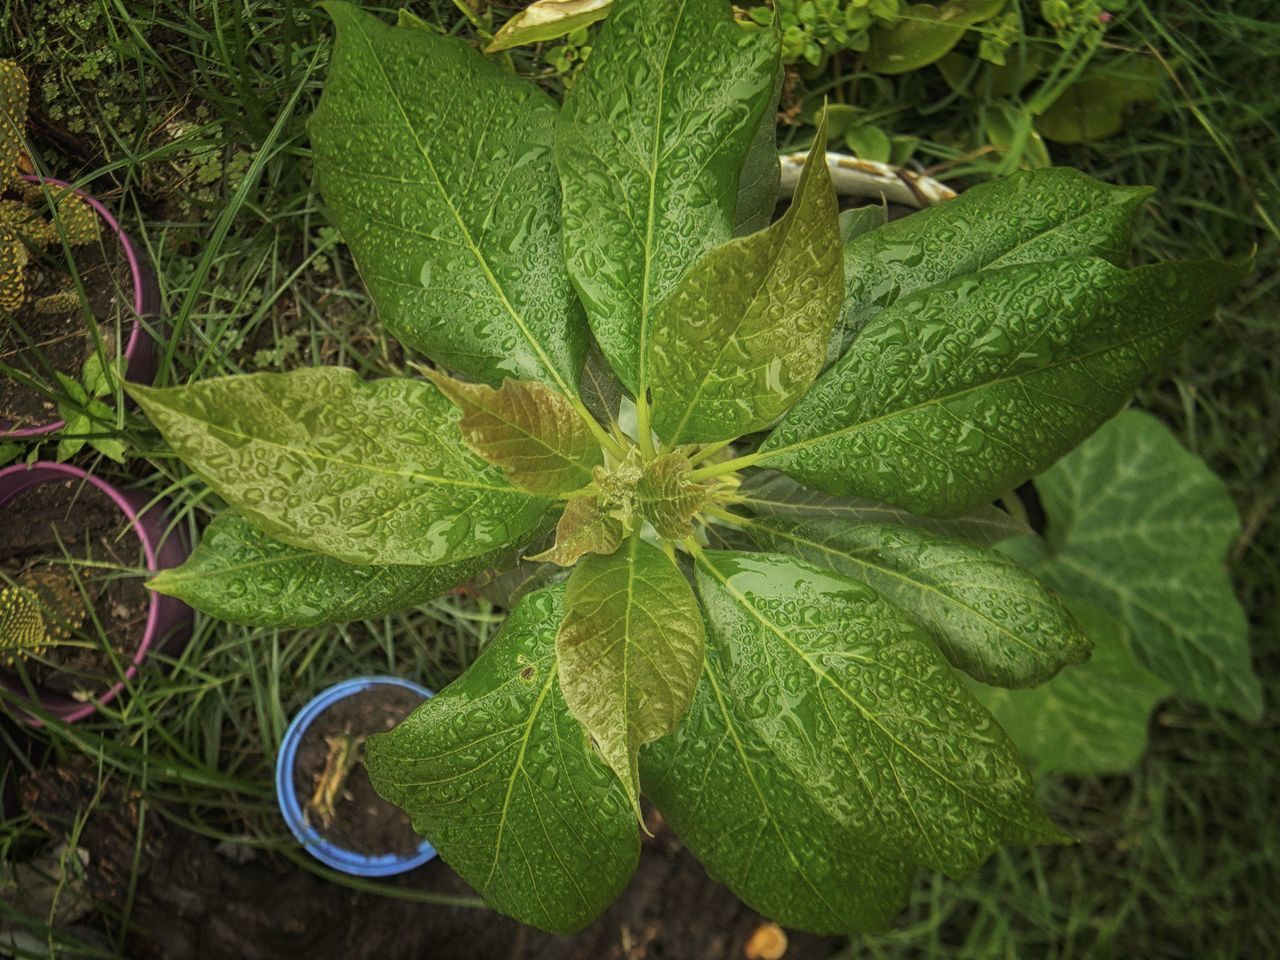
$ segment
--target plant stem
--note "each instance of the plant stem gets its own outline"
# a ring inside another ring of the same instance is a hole
[[[734,441],[730,440],[724,440],[704,446],[690,458],[690,467],[695,466],[729,446]]]
[[[719,463],[713,464],[691,472],[688,476],[694,481],[712,478],[729,474],[754,465],[765,459],[768,455],[759,451]]]
[[[635,403],[637,422],[637,441],[645,458],[650,459],[655,458],[656,452],[653,442],[648,403],[645,390],[641,389],[636,392]]]

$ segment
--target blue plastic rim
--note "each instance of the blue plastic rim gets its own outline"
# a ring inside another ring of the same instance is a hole
[[[351,875],[370,877],[389,876],[412,870],[437,856],[434,847],[424,840],[416,853],[407,856],[391,854],[372,856],[341,847],[324,838],[316,829],[307,823],[294,784],[293,770],[298,748],[306,731],[317,717],[336,702],[378,685],[388,685],[409,689],[426,699],[434,696],[433,691],[413,682],[390,676],[365,676],[346,680],[327,689],[315,697],[295,716],[285,733],[277,759],[275,774],[277,796],[282,814],[292,833],[309,853],[328,866]]]

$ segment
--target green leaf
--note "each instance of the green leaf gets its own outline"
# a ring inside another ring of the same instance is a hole
[[[587,553],[611,554],[620,546],[625,534],[624,524],[617,516],[603,508],[597,497],[577,497],[569,501],[557,525],[555,542],[551,548],[528,559],[549,562],[568,567],[572,566]]]
[[[556,159],[562,183],[566,259],[596,336],[611,365],[633,394],[646,381],[652,318],[686,270],[710,249],[732,237],[742,164],[772,95],[778,60],[778,38],[770,31],[745,32],[736,25],[727,0],[674,0],[668,4],[643,0],[616,0],[585,68],[566,97],[556,138]]]
[[[821,785],[787,765],[794,748],[809,749],[800,731],[779,743],[757,722],[762,713],[754,700],[737,697],[730,688],[729,673],[741,667],[720,652],[727,647],[709,637],[701,678],[688,714],[674,733],[644,748],[639,766],[647,797],[659,808],[665,822],[718,882],[725,884],[752,909],[784,925],[816,933],[839,934],[884,928],[909,896],[916,868],[882,852],[877,842],[841,811],[832,811]]]
[[[589,412],[602,424],[617,423],[623,391],[622,385],[594,341],[589,346],[580,381],[579,395]]]
[[[885,74],[902,74],[919,69],[943,58],[959,41],[969,27],[995,16],[1005,5],[1006,0],[952,0],[939,6],[927,3],[912,4],[904,9],[900,20],[889,26],[880,26],[873,30],[865,61],[866,69]]]
[[[684,454],[677,450],[660,456],[644,465],[643,472],[635,487],[636,509],[640,517],[652,524],[659,535],[670,540],[679,540],[692,534],[691,519],[706,502],[713,485],[695,481],[690,478],[690,462]]]
[[[1031,781],[1007,736],[964,687],[921,630],[871,588],[797,560],[769,554],[709,552],[697,569],[697,588],[707,620],[709,675],[717,677],[714,693],[751,744],[749,756],[760,766],[760,790],[768,791],[774,781],[792,781],[860,847],[904,863],[927,866],[957,877],[976,867],[1001,843],[1057,842],[1063,838],[1036,805]],[[713,741],[703,746],[699,777],[710,783],[726,762],[709,756],[722,747]],[[706,805],[690,811],[692,819],[713,818],[719,831],[735,828]],[[681,785],[696,795],[696,782]]]
[[[982,682],[1004,687],[1027,687],[1047,680],[1065,666],[1083,661],[1089,656],[1089,642],[1060,600],[1007,556],[991,549],[901,526],[827,518],[773,518],[749,521],[748,532],[761,549],[793,554],[818,566],[868,584],[924,627],[950,662]]]
[[[429,383],[401,378],[363,382],[353,370],[323,367],[210,379],[183,387],[156,389],[131,384],[126,387],[180,458],[234,509],[276,540],[356,564],[432,564],[478,556],[530,533],[545,513],[549,502],[512,489],[498,470],[466,451],[457,428],[457,409]]]
[[[476,577],[511,554],[509,545],[466,560],[432,566],[387,565],[355,566],[328,556],[293,547],[269,537],[239,515],[227,512],[219,515],[205,530],[197,547],[181,566],[160,571],[147,585],[155,591],[175,597],[218,619],[251,626],[297,628],[374,618],[429,602],[452,587]]]
[[[1168,686],[1138,665],[1130,648],[1130,634],[1122,623],[1091,605],[1077,603],[1070,606],[1093,643],[1093,654],[1086,663],[1070,667],[1040,687],[1027,690],[1003,690],[970,683],[975,696],[989,709],[1024,755],[1038,771],[1088,776],[1122,773],[1135,767],[1146,747],[1148,719],[1156,704],[1171,692]]]
[[[1033,533],[1032,528],[992,504],[980,505],[972,511],[952,519],[937,519],[918,516],[889,505],[859,498],[837,497],[804,487],[782,474],[770,471],[759,471],[750,475],[741,486],[739,502],[757,515],[787,518],[828,517],[854,523],[888,524],[930,532],[940,537],[967,541],[980,546],[992,546],[1008,539]]]
[[[1262,715],[1262,689],[1251,668],[1246,617],[1233,592],[1223,556],[1240,531],[1237,511],[1224,485],[1199,458],[1183,449],[1170,432],[1151,416],[1133,411],[1119,415],[1035,482],[1048,518],[1049,557],[1036,559],[1032,542],[1011,541],[1005,548],[1066,597],[1095,604],[1130,627],[1138,662],[1191,698],[1256,719]]]
[[[624,548],[610,555],[592,555],[581,560],[569,578],[565,599],[566,614],[556,638],[560,685],[570,710],[595,741],[609,766],[614,770],[640,816],[637,756],[641,746],[673,730],[688,708],[701,670],[704,630],[701,610],[683,573],[661,549],[633,536]]]
[[[759,462],[830,493],[866,496],[926,514],[951,517],[995,498],[1056,461],[1122,407],[1138,384],[1189,331],[1210,317],[1216,303],[1237,286],[1244,267],[1213,261],[1156,264],[1125,272],[1098,258],[1084,258],[991,269],[904,297],[867,324],[846,354],[830,368],[766,439]]]
[[[741,236],[752,234],[769,226],[777,205],[780,191],[781,169],[777,144],[777,114],[785,73],[779,63],[774,82],[773,92],[766,110],[762,113],[742,167],[737,193],[734,234]]]
[[[670,443],[729,440],[767,427],[791,406],[815,378],[823,364],[830,335],[841,308],[843,286],[837,200],[821,145],[825,140],[825,117],[800,177],[792,205],[778,222],[759,232],[730,241],[706,253],[681,280],[655,317],[651,347],[653,423],[659,435]]]
[[[414,827],[432,843],[446,862],[496,910],[552,933],[573,933],[592,921],[621,892],[639,860],[639,838],[632,809],[618,781],[597,758],[566,705],[557,681],[554,636],[564,612],[562,587],[548,587],[527,596],[510,615],[503,629],[462,677],[424,703],[392,732],[370,737],[364,760],[376,790],[411,815]]]
[[[585,348],[585,327],[563,261],[558,185],[551,151],[558,108],[547,95],[483,57],[459,39],[412,27],[393,27],[351,5],[325,3],[338,31],[325,92],[309,124],[318,184],[388,328],[395,336],[445,367],[490,383],[506,377],[551,382],[567,395],[573,391]]]
[[[881,204],[862,207],[841,211],[838,218],[840,236],[842,244],[848,244],[862,235],[884,226],[887,221],[887,208]],[[844,265],[846,276],[850,270],[849,258],[846,252]]]
[[[609,14],[612,0],[536,0],[508,20],[497,32],[486,48],[485,53],[494,53],[565,36],[573,31],[584,28],[604,18]]]
[[[839,325],[845,342],[873,317],[902,298],[990,268],[1095,255],[1121,266],[1126,266],[1134,217],[1151,192],[1150,188],[1110,186],[1069,168],[1024,171],[1002,180],[973,187],[956,198],[915,213],[855,239],[845,249],[846,303]]]
[[[1126,112],[1133,104],[1158,101],[1161,86],[1165,80],[1165,70],[1157,60],[1144,58],[1109,64],[1104,68],[1088,71],[1057,98],[1035,122],[1037,131],[1047,139],[1060,143],[1077,144],[1100,140],[1116,135],[1123,130]]]
[[[463,413],[458,426],[468,447],[486,461],[503,469],[511,484],[533,493],[551,495],[576,490],[590,483],[592,469],[603,462],[603,452],[584,419],[567,398],[543,384],[533,381],[505,380],[497,390],[482,384],[464,383],[435,370],[422,367],[422,371]]]

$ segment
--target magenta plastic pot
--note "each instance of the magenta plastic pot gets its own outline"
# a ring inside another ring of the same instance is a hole
[[[178,528],[172,525],[167,502],[161,501],[148,506],[153,497],[143,492],[118,488],[72,465],[40,461],[29,467],[23,464],[0,469],[0,523],[21,522],[21,518],[6,517],[6,504],[19,494],[35,486],[74,479],[93,485],[108,496],[131,522],[130,530],[141,542],[147,568],[151,573],[181,564],[190,551]],[[123,680],[114,684],[90,702],[82,703],[60,694],[40,694],[41,709],[66,722],[75,722],[93,714],[99,706],[111,702],[123,691],[126,680],[133,680],[149,652],[162,649],[175,654],[189,641],[194,616],[191,608],[174,598],[151,591],[146,625]],[[0,684],[24,700],[29,696],[27,690],[13,673],[0,670]],[[39,725],[40,721],[32,716],[24,716],[29,723]]]
[[[125,375],[128,380],[148,384],[153,381],[156,369],[158,343],[154,336],[163,336],[163,327],[158,321],[161,309],[160,292],[155,276],[144,255],[132,241],[106,206],[100,201],[85,192],[72,188],[74,192],[88,203],[120,244],[131,274],[134,318],[124,340]],[[43,435],[57,431],[64,426],[64,421],[59,420],[42,425],[15,429],[8,423],[0,421],[0,439],[13,439]],[[70,183],[46,176],[42,181],[51,188],[62,189],[70,187]],[[27,182],[40,183],[42,178],[32,175],[23,175]]]

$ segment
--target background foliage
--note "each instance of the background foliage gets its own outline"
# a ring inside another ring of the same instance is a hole
[[[1280,883],[1280,789],[1268,772],[1280,766],[1280,641],[1276,632],[1280,555],[1280,436],[1280,240],[1273,218],[1280,192],[1280,31],[1268,0],[1217,3],[1132,0],[1123,4],[1015,2],[958,41],[973,78],[933,65],[899,75],[869,72],[857,47],[838,40],[806,59],[803,44],[783,90],[784,138],[798,149],[813,135],[805,122],[821,96],[850,108],[833,136],[845,148],[915,161],[956,184],[975,182],[1048,157],[1114,183],[1152,184],[1158,190],[1134,244],[1142,259],[1242,254],[1257,246],[1257,267],[1244,291],[1181,349],[1167,376],[1148,383],[1139,398],[1228,482],[1244,523],[1229,556],[1234,586],[1249,612],[1266,710],[1258,724],[1170,699],[1156,710],[1147,754],[1133,774],[1087,779],[1047,777],[1040,787],[1060,822],[1082,841],[1073,848],[1001,852],[967,882],[925,878],[895,931],[849,944],[850,957],[1268,956],[1280,951],[1280,909],[1271,893]],[[373,318],[353,268],[313,194],[304,121],[316,102],[330,47],[324,17],[299,0],[12,0],[0,9],[0,54],[19,58],[33,80],[33,142],[47,171],[78,182],[111,203],[154,259],[174,324],[162,381],[342,362],[370,374],[406,371],[407,358]],[[99,722],[43,730],[56,762],[81,753],[201,833],[240,844],[286,848],[274,810],[269,770],[288,716],[320,688],[354,673],[395,672],[441,687],[491,638],[502,615],[483,598],[450,596],[404,614],[338,627],[290,632],[237,628],[202,620],[195,640],[166,677],[157,672]],[[1031,133],[1051,91],[1058,96],[1092,66],[1138,63],[1155,79],[1112,137],[1082,143],[1038,142]],[[135,418],[93,428],[121,436],[131,454],[123,467],[84,451],[95,472],[173,496],[187,525],[213,512],[203,490]],[[590,32],[510,53],[512,66],[559,92],[591,45]],[[437,0],[409,5],[423,19],[482,42],[516,5],[488,10]],[[1034,82],[1009,94],[993,75],[996,46],[1007,64],[1041,60]],[[35,826],[19,818],[0,828],[0,850],[7,861],[41,840]],[[26,752],[7,723],[0,734],[12,755]],[[1056,30],[1050,16],[1064,9],[1078,30]]]

